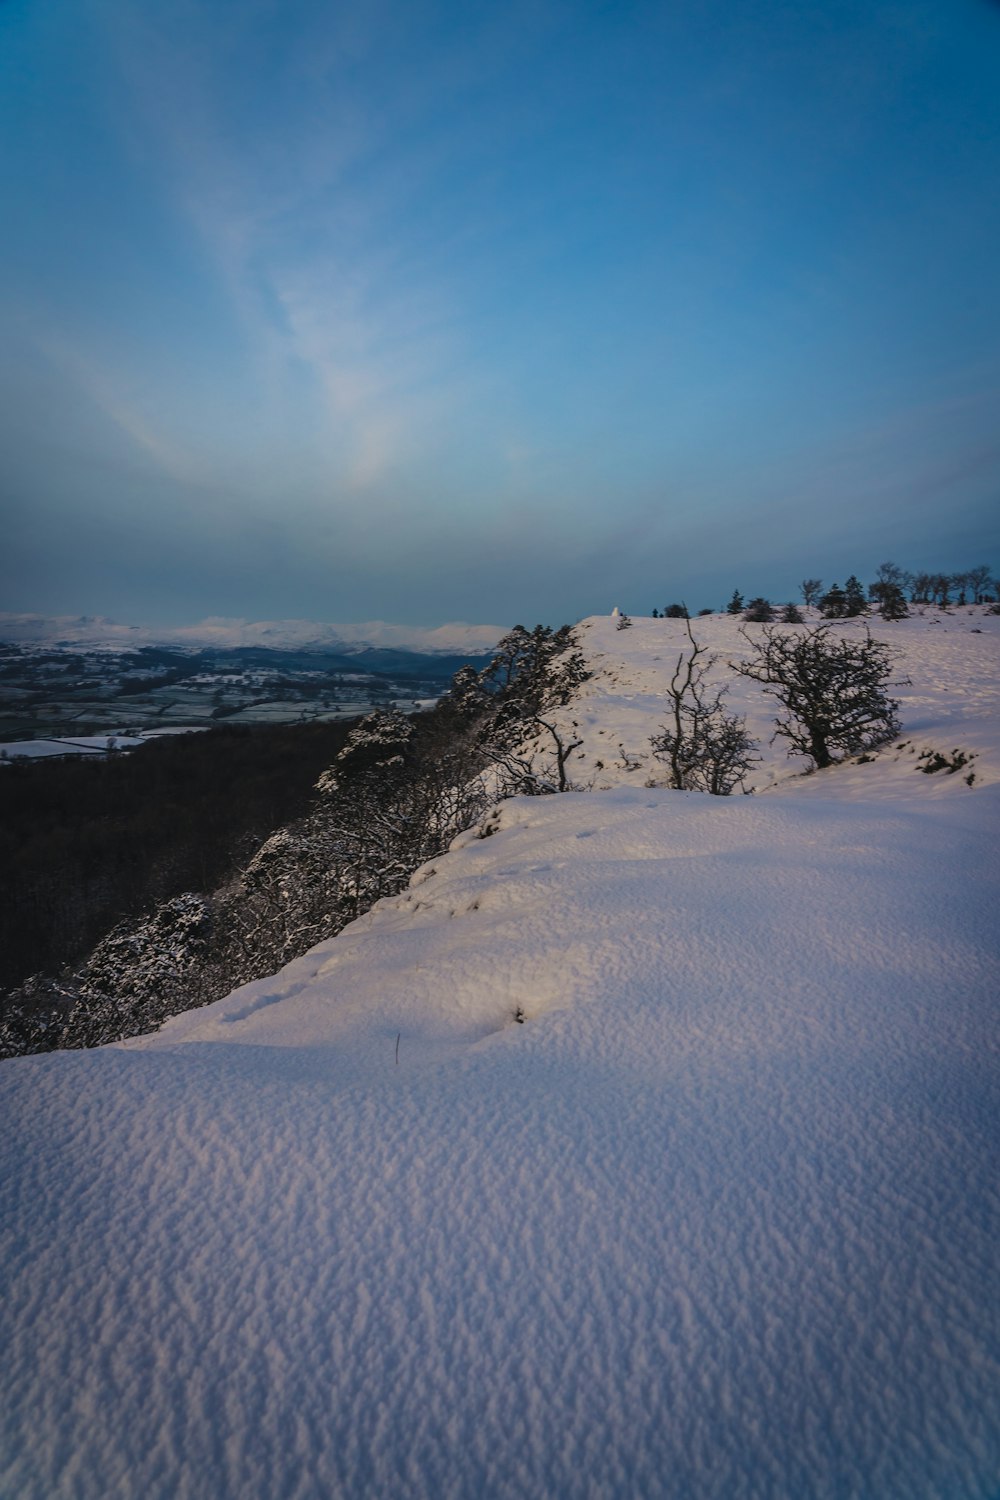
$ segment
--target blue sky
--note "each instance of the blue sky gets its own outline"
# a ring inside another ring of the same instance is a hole
[[[177,624],[211,614],[329,619],[560,621],[619,606],[642,613],[684,595],[691,607],[720,606],[734,588],[788,598],[803,575],[869,577],[880,560],[949,569],[1000,560],[1000,6],[985,0],[686,0],[673,3],[324,3],[296,0],[0,0],[0,486],[5,516],[3,607]]]

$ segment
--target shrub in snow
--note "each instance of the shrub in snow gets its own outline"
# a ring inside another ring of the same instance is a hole
[[[744,635],[753,654],[750,659],[733,666],[744,676],[763,685],[765,693],[776,698],[784,710],[773,736],[788,739],[791,753],[800,753],[821,769],[844,757],[857,754],[899,734],[898,703],[886,693],[894,668],[895,654],[891,647],[874,640],[866,629],[864,638],[846,640],[832,634],[830,625],[821,625],[795,636],[766,628],[760,640]]]
[[[772,605],[766,598],[757,597],[751,600],[744,611],[744,620],[755,623],[766,623],[774,620],[774,611]]]
[[[722,705],[727,689],[711,690],[705,679],[712,657],[706,657],[706,648],[695,641],[689,621],[686,627],[691,650],[680,653],[668,690],[669,724],[650,740],[655,755],[670,766],[669,785],[677,789],[697,790],[726,796],[743,783],[746,776],[759,758],[755,753],[755,743],[746,730],[744,718],[726,713]]]

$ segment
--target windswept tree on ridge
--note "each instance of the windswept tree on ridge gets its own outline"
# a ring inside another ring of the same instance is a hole
[[[841,638],[830,625],[820,625],[806,631],[790,634],[766,627],[759,637],[743,632],[752,653],[749,659],[732,665],[742,676],[762,684],[765,693],[778,701],[784,711],[778,718],[774,737],[787,739],[791,753],[803,754],[818,770],[831,766],[836,760],[868,750],[892,738],[899,732],[898,703],[887,695],[897,653],[889,646],[873,639],[866,627],[864,638]]]

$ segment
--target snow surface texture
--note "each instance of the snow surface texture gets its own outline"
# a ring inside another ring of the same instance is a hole
[[[250,622],[226,617],[213,617],[189,626],[157,627],[127,625],[99,616],[48,616],[0,612],[0,640],[35,646],[56,644],[75,647],[132,650],[148,645],[227,648],[256,647],[358,651],[366,647],[406,649],[416,652],[454,654],[489,654],[504,631],[502,627],[458,622],[431,628],[374,621],[360,624],[334,624],[296,620]]]
[[[608,792],[509,802],[393,898],[277,975],[171,1022],[156,1036],[97,1051],[15,1060],[0,1067],[4,1300],[0,1336],[0,1496],[209,1500],[318,1496],[465,1497],[995,1497],[1000,1489],[1000,1348],[997,1046],[1000,728],[993,708],[1000,633],[948,623],[935,633],[918,620],[895,628],[909,677],[901,740],[977,748],[977,781],[920,773],[906,751],[790,783],[755,797],[720,799],[644,786],[626,769]],[[609,675],[587,685],[588,740],[638,741],[659,722],[651,660],[672,622],[639,622],[627,633],[596,620],[583,635]]]

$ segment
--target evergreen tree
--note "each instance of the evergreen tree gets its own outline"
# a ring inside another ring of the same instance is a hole
[[[893,583],[875,583],[870,589],[873,599],[878,603],[878,611],[883,620],[896,621],[907,617],[909,612],[902,588]]]
[[[827,619],[843,618],[846,613],[846,595],[844,590],[840,588],[839,584],[834,583],[828,591],[820,598],[819,605],[823,617]]]
[[[857,577],[852,574],[847,580],[844,592],[844,612],[847,617],[855,617],[865,612],[866,608],[866,601],[864,589]]]
[[[774,620],[774,608],[766,598],[756,597],[750,601],[744,612],[744,620],[755,623],[768,623]]]
[[[726,613],[732,616],[736,616],[741,614],[743,610],[744,604],[743,596],[738,591],[734,589],[733,595],[726,608]]]

